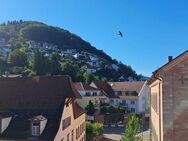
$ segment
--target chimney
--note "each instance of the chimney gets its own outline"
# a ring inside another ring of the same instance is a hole
[[[168,62],[171,62],[173,60],[173,56],[168,56]]]

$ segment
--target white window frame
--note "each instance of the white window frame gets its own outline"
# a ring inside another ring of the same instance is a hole
[[[34,123],[32,125],[32,135],[35,136],[39,136],[40,134],[40,125],[33,125]],[[35,122],[35,124],[36,124],[36,123]]]

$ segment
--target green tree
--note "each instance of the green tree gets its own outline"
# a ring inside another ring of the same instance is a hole
[[[36,73],[36,75],[45,75],[46,71],[46,67],[47,61],[42,53],[37,49],[36,51],[35,49],[34,59],[33,64],[32,68],[33,66],[33,69]]]
[[[7,62],[6,58],[2,57],[0,57],[0,72],[2,73],[6,71],[7,69]]]
[[[49,61],[50,65],[49,63],[50,67],[49,70],[50,68],[50,73],[53,75],[57,75],[61,73],[61,66],[59,62],[59,58],[60,58],[57,54],[53,53],[55,54],[52,54],[52,56]]]
[[[102,124],[98,123],[91,123],[87,122],[86,125],[86,140],[89,141],[90,141],[95,137],[99,135],[102,135],[103,133],[104,128]]]
[[[71,76],[72,80],[75,81],[78,73],[80,70],[80,69],[77,64],[75,64],[69,61],[66,61],[62,66],[62,72],[63,74]]]
[[[140,118],[136,117],[137,116],[133,114],[133,115],[130,116],[127,126],[126,126],[124,135],[122,137],[121,141],[141,141],[141,138],[138,136],[137,135],[139,132],[141,127],[139,123],[139,119]]]
[[[95,113],[95,109],[93,103],[90,101],[92,100],[90,100],[88,105],[86,106],[85,110],[87,111],[87,115],[93,115]]]
[[[85,78],[85,82],[88,84],[90,84],[95,78],[96,77],[92,74],[84,73],[83,76]]]
[[[10,64],[12,66],[20,67],[24,67],[28,65],[28,63],[27,56],[25,52],[18,50],[20,49],[16,49],[10,53],[8,57],[8,64]]]

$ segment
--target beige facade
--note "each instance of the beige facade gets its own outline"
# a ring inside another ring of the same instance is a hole
[[[109,98],[108,98],[105,96],[101,96],[103,95],[99,96],[84,96],[80,99],[77,99],[77,103],[83,108],[85,108],[89,103],[90,100],[94,105],[96,109],[99,109],[100,108],[100,104],[103,103],[109,103]]]
[[[73,105],[72,103],[68,103],[70,104],[64,106],[64,109],[63,114],[61,120],[61,121],[58,132],[54,140],[55,141],[85,141],[86,133],[86,121],[86,115],[84,114],[80,115],[77,119],[75,116],[73,109]],[[63,127],[63,121],[67,120],[65,119],[71,119],[66,122],[68,122],[67,127]]]
[[[159,125],[160,125],[160,120],[161,118],[159,112],[160,106],[159,95],[161,94],[160,90],[161,90],[160,86],[161,88],[161,82],[160,80],[156,80],[153,84],[152,82],[152,85],[150,85],[151,96],[150,94],[151,101],[151,111],[150,109],[151,114],[150,119],[151,117],[151,123],[152,139],[154,141],[158,141],[160,136],[161,131],[159,130],[162,129]]]
[[[188,83],[188,53],[187,51],[182,54],[155,72],[150,82],[149,87],[150,85],[151,101],[151,137],[152,141],[187,141],[188,139]]]

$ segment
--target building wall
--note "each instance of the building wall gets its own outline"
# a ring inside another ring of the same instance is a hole
[[[8,117],[4,118],[1,118],[1,124],[0,122],[1,127],[0,132],[3,133],[7,128],[10,123],[10,122],[12,118],[13,117]]]
[[[54,140],[55,141],[67,141],[67,136],[69,133],[69,141],[72,141],[72,131],[73,133],[73,137],[74,141],[85,141],[85,136],[86,132],[85,131],[85,126],[86,116],[87,115],[83,114],[79,117],[76,119],[74,119],[73,108],[72,104],[69,104],[68,108],[65,104],[60,125],[58,132]],[[69,117],[70,117],[71,117],[71,125],[67,127],[67,128],[63,130],[62,124],[63,126],[63,120]],[[78,138],[76,138],[76,135],[79,128],[79,132],[80,130],[82,125],[84,125],[84,130],[81,134],[80,132]]]
[[[182,62],[177,63],[173,68],[169,70],[162,74],[161,75],[161,76],[163,80],[163,93],[162,97],[163,111],[163,137],[162,135],[163,139],[162,141],[183,141],[188,140],[188,59],[187,59]]]
[[[100,105],[100,101],[104,101],[106,104],[107,102],[108,104],[109,100],[106,96],[84,96],[80,99],[78,99],[76,100],[79,105],[83,108],[84,108],[88,105],[90,100],[91,100],[91,101],[96,107],[97,108],[98,107],[99,109]]]
[[[135,110],[136,111],[132,113],[138,113],[138,105],[137,107],[138,103],[138,96],[119,96],[121,101],[121,103],[126,103],[127,107],[127,110],[131,112],[131,108],[134,108]]]
[[[121,101],[121,99],[117,98],[109,98],[109,101],[110,105],[114,107],[118,107],[120,105]]]
[[[43,132],[45,128],[47,123],[47,118],[46,120],[40,121],[40,134],[42,134],[42,132]]]
[[[144,82],[146,83],[143,85],[143,87],[140,92],[138,98],[138,106],[137,110],[138,108],[138,113],[139,113],[146,112],[144,113],[148,112],[149,105],[148,104],[149,89],[147,85],[145,84],[148,82]]]
[[[101,91],[99,90],[85,90],[83,91],[79,91],[79,92],[82,97],[87,95],[86,94],[86,93],[90,93],[91,97],[93,94],[93,93],[97,93],[97,96],[100,96],[101,95]]]
[[[161,84],[160,80],[156,80],[156,81],[152,83],[149,87],[150,87],[150,95],[151,101],[150,99],[151,104],[150,108],[151,116],[151,120],[150,124],[151,130],[151,135],[152,141],[161,141],[159,140],[160,134],[160,117],[159,113],[160,109],[159,111],[160,105],[159,107],[160,102],[159,100],[160,90]]]

